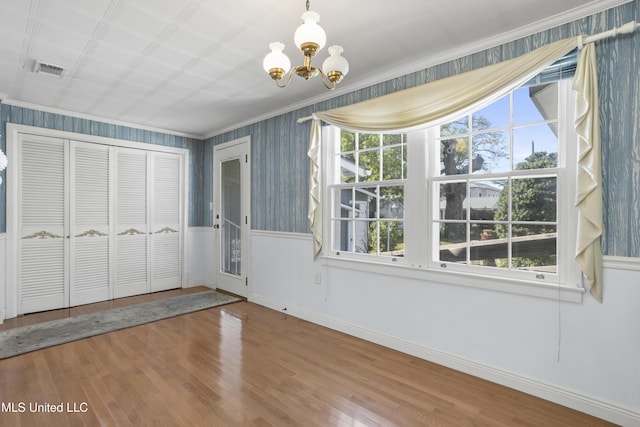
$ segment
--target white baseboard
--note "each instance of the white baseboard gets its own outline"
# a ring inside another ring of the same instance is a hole
[[[323,326],[429,361],[538,397],[623,426],[640,426],[640,412],[633,411],[580,393],[480,363],[452,354],[406,341],[398,338],[320,314],[286,304],[260,295],[252,294],[248,300],[254,303],[279,311],[286,309],[287,314]]]

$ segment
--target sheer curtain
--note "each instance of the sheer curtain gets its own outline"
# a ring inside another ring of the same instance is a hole
[[[403,130],[407,131],[446,122],[477,108],[491,103],[529,80],[557,60],[579,46],[576,37],[552,43],[513,59],[358,103],[314,114],[311,133],[309,155],[311,163],[310,174],[309,220],[314,239],[314,256],[319,255],[323,243],[321,213],[322,209],[322,195],[320,185],[321,131],[321,121],[354,131],[375,132]],[[578,208],[581,213],[578,232],[578,251],[576,258],[581,267],[592,294],[600,301],[602,296],[601,268],[600,236],[602,232],[602,203],[600,179],[600,160],[598,127],[597,86],[595,70],[595,55],[592,44],[587,44],[579,61],[573,88],[579,92],[578,110],[580,114],[576,122],[576,128],[581,139],[578,171]]]

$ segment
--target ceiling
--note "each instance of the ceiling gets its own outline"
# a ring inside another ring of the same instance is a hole
[[[282,41],[294,66],[302,64],[302,55],[294,49],[293,34],[306,5],[304,0],[33,0],[1,0],[0,5],[0,98],[7,103],[34,107],[47,111],[62,112],[202,138],[397,76],[570,21],[622,3],[629,0],[456,0],[313,0],[310,7],[321,15],[320,23],[327,33],[327,44],[341,44],[350,63],[350,73],[334,92],[327,91],[317,77],[308,82],[295,77],[287,89],[279,89],[261,67],[270,41]],[[33,72],[35,60],[65,68],[61,78]],[[314,62],[318,67],[327,55],[325,47]]]

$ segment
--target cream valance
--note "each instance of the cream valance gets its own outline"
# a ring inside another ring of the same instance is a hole
[[[428,126],[454,119],[476,108],[481,104],[489,104],[528,81],[554,62],[577,47],[577,39],[569,38],[547,45],[521,56],[502,62],[425,84],[336,109],[315,113],[314,117],[339,127],[356,131],[375,132],[395,131]]]

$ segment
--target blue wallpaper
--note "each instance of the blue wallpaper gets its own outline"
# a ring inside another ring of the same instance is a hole
[[[595,34],[624,24],[632,20],[640,21],[640,0],[636,1],[512,42],[327,100],[312,106],[291,112],[216,136],[205,141],[206,147],[250,135],[252,144],[252,225],[253,229],[309,233],[306,216],[308,181],[308,162],[306,158],[310,123],[297,124],[295,119],[309,115],[314,111],[321,111],[358,102],[509,59],[551,42],[582,34]],[[602,241],[605,254],[615,256],[640,257],[640,32],[630,36],[623,36],[600,42],[597,47],[599,87],[600,91],[603,162],[604,216],[606,231]],[[211,223],[210,212],[202,216],[207,224]],[[204,182],[211,181],[208,174]]]
[[[0,124],[1,128],[0,147],[6,153],[6,123],[19,124],[104,137],[189,149],[190,172],[189,181],[189,226],[197,226],[202,222],[201,215],[203,211],[202,200],[198,195],[203,186],[202,180],[204,167],[203,144],[201,140],[100,122],[10,105],[0,104]],[[0,232],[6,232],[6,185],[0,185]],[[6,171],[2,171],[1,175],[4,183]]]

